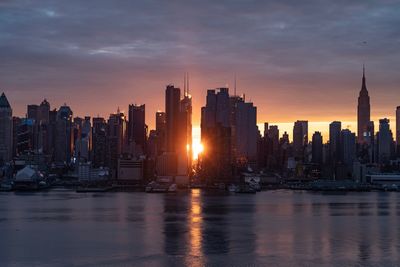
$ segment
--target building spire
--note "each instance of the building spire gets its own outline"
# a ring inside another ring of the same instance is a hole
[[[184,74],[184,96],[186,96],[186,71]]]
[[[367,91],[366,83],[365,72],[365,66],[363,63],[363,69],[362,84],[361,91]]]
[[[186,83],[187,83],[186,87],[187,93],[188,96],[189,94],[189,74],[187,71]]]
[[[363,62],[363,77],[365,80],[365,64]]]
[[[0,107],[9,108],[11,107],[6,96],[4,92],[3,92],[0,97]]]
[[[237,94],[237,90],[236,92],[237,88],[236,73],[234,75],[234,96],[238,95]]]

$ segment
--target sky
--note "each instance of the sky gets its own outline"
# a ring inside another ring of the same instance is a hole
[[[310,121],[311,127],[325,132],[330,121],[337,120],[349,122],[349,128],[355,130],[357,96],[361,87],[362,65],[366,64],[367,86],[371,97],[372,119],[387,117],[393,120],[395,109],[400,103],[400,1],[382,0],[315,0],[309,1],[287,0],[262,1],[240,0],[166,1],[162,0],[130,1],[78,0],[58,1],[0,0],[0,90],[5,92],[13,108],[15,115],[24,116],[27,104],[39,103],[46,97],[54,109],[67,102],[76,116],[107,116],[119,108],[125,112],[131,103],[146,104],[146,120],[151,129],[155,126],[155,111],[164,109],[164,91],[167,84],[183,87],[184,72],[190,72],[190,92],[193,97],[193,125],[198,128],[200,120],[200,107],[205,105],[206,89],[228,86],[232,89],[236,73],[238,94],[243,94],[258,107],[258,123],[267,122],[284,126],[298,119]]]

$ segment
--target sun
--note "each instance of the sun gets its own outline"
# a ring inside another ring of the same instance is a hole
[[[198,159],[199,154],[200,154],[204,151],[204,147],[203,144],[201,144],[200,140],[193,140],[192,148],[193,154],[193,159],[196,160]]]

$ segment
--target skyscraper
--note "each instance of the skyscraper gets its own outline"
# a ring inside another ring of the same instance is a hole
[[[398,106],[396,110],[396,135],[397,151],[397,155],[400,156],[400,106]]]
[[[52,139],[48,137],[49,132],[48,125],[49,123],[50,105],[48,101],[45,98],[40,105],[32,104],[27,106],[27,119],[29,120],[24,121],[26,127],[28,122],[29,126],[29,132],[25,132],[24,138],[28,138],[28,134],[32,135],[29,138],[32,142],[29,150],[35,151],[37,153],[43,153],[48,154],[51,152],[49,151],[50,147],[47,140]]]
[[[276,155],[277,152],[279,147],[279,130],[277,125],[270,125],[268,131],[268,136],[271,141],[272,147],[272,151],[273,155]]]
[[[124,113],[120,112],[118,108],[116,113],[110,115],[108,121],[107,143],[107,147],[108,165],[112,171],[113,176],[116,177],[116,172],[118,164],[118,160],[126,147],[126,119]]]
[[[160,155],[164,152],[166,151],[166,119],[165,112],[158,111],[157,113],[156,111],[156,125],[157,145],[157,154]]]
[[[13,123],[12,127],[13,131],[12,137],[13,136],[12,154],[13,157],[17,156],[18,152],[17,148],[18,140],[18,130],[20,123],[21,125],[22,119],[18,117],[13,117]]]
[[[174,85],[169,85],[166,87],[165,96],[166,118],[166,146],[168,152],[175,152],[178,144],[177,139],[179,126],[180,104],[180,89],[173,86]]]
[[[341,155],[341,159],[344,165],[350,170],[352,169],[352,165],[356,155],[356,137],[354,132],[353,134],[350,130],[346,129],[345,129],[341,131],[340,146]]]
[[[48,124],[49,122],[49,121],[50,104],[45,98],[41,103],[38,108],[37,114],[37,118],[40,123],[43,124]]]
[[[49,144],[49,140],[51,140],[50,136],[48,135],[51,133],[49,129],[50,117],[50,103],[45,99],[44,99],[39,106],[37,112],[37,119],[38,145],[38,149],[39,149],[45,154],[50,154],[50,149],[51,145]]]
[[[339,121],[333,121],[329,126],[329,161],[332,163],[336,163],[340,158],[339,152],[340,148],[340,140],[341,126],[341,122]]]
[[[293,134],[293,142],[294,156],[300,160],[302,160],[304,157],[305,148],[308,143],[308,121],[299,121],[299,120],[294,123]]]
[[[316,164],[322,164],[323,160],[323,139],[321,133],[317,131],[317,132],[314,133],[312,137],[312,162]]]
[[[80,123],[80,127],[79,132],[77,138],[75,142],[75,157],[79,160],[77,161],[84,162],[91,160],[92,140],[91,118],[89,116],[85,116],[84,121],[83,119]]]
[[[39,106],[35,104],[32,104],[27,106],[27,117],[28,119],[32,119],[36,121],[38,116],[38,112]]]
[[[9,103],[7,98],[3,92],[0,98],[0,164],[5,163],[12,160],[13,132],[13,128],[12,109]]]
[[[391,156],[391,147],[393,142],[393,138],[391,130],[390,131],[389,119],[385,118],[379,120],[379,131],[377,134],[377,154],[378,162],[381,163],[385,163],[389,161]]]
[[[146,146],[147,130],[147,126],[145,123],[145,104],[141,105],[129,105],[128,120],[128,141],[131,147],[133,145],[135,153],[144,154]]]
[[[65,163],[69,164],[71,159],[73,148],[73,140],[72,117],[73,114],[71,108],[65,104],[61,106],[57,113],[56,124],[55,148],[55,161],[60,164]]]
[[[370,120],[370,99],[366,85],[365,70],[364,66],[363,68],[363,73],[361,90],[359,94],[358,100],[357,121],[357,138],[359,143],[364,143],[365,141],[365,135],[368,129],[368,127]]]
[[[192,127],[192,102],[191,97],[188,93],[188,86],[185,74],[184,94],[182,100],[180,89],[175,87],[172,85],[168,85],[166,89],[165,102],[165,107],[166,111],[165,115],[166,125],[166,151],[168,152],[165,158],[166,165],[170,165],[166,168],[170,173],[167,175],[172,175],[187,176],[188,174],[191,163]]]
[[[216,180],[228,182],[232,176],[231,158],[232,154],[230,119],[229,100],[228,88],[220,88],[215,90],[207,90],[206,105],[201,110],[201,140],[204,147],[204,152],[202,155],[201,161],[203,176],[211,182]]]
[[[236,159],[244,159],[247,163],[255,162],[257,157],[257,138],[258,134],[257,121],[257,108],[251,103],[246,102],[241,97],[237,102],[235,106],[233,107],[235,116],[233,124],[234,128],[234,138],[233,142],[236,148]]]
[[[100,117],[95,117],[97,118],[93,118],[92,136],[93,140],[92,142],[93,160],[93,164],[95,168],[107,166],[106,165],[106,161],[107,143],[107,125],[105,119]]]
[[[179,123],[178,140],[179,144],[177,148],[177,159],[178,169],[177,175],[188,175],[192,162],[192,100],[190,96],[187,91],[187,86],[186,84],[183,98],[180,102],[180,116]]]

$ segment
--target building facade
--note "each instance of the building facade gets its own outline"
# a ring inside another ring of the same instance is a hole
[[[3,92],[0,98],[0,164],[6,163],[12,160],[13,150],[13,124],[12,109],[9,103],[7,98]]]

